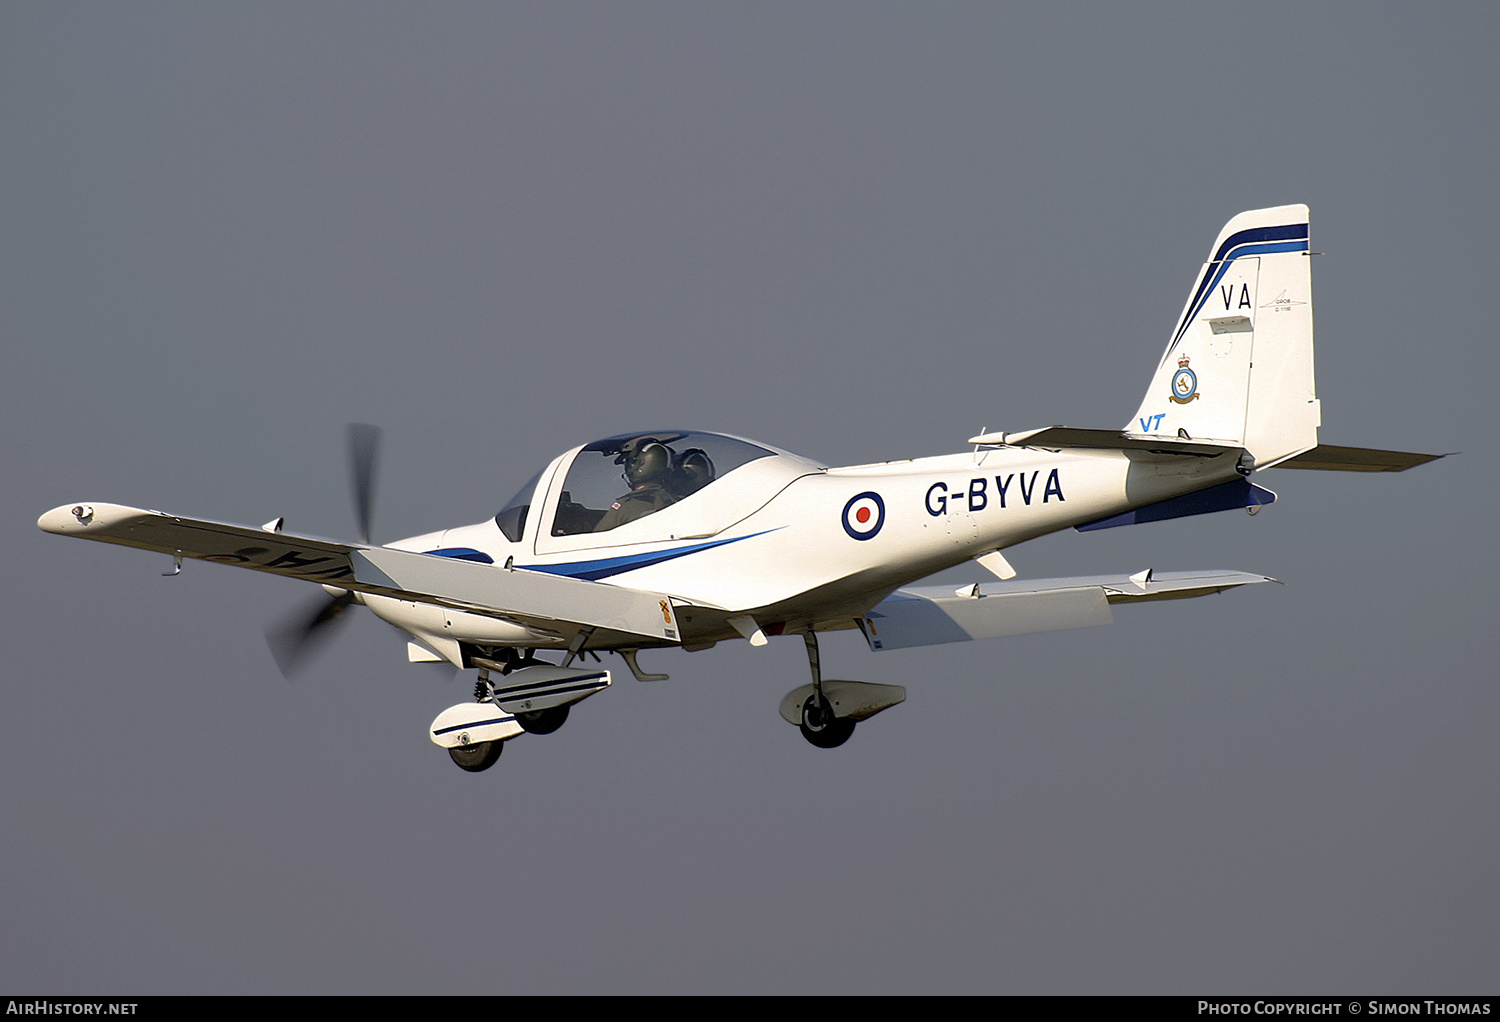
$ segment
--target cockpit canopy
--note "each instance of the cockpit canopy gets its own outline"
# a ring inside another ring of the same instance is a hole
[[[774,455],[773,451],[748,442],[717,434],[682,431],[623,434],[587,444],[574,459],[563,484],[563,491],[549,531],[554,537],[603,532],[647,516],[687,498],[723,475],[753,460]]]
[[[608,532],[682,502],[742,466],[764,458],[781,456],[801,464],[803,460],[745,440],[719,434],[696,431],[671,430],[620,434],[585,445],[572,457],[543,536],[566,537]],[[537,474],[496,516],[496,523],[511,542],[520,542],[541,473]],[[557,494],[555,483],[547,489]]]

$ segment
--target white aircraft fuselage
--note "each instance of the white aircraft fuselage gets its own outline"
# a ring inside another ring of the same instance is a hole
[[[673,505],[607,533],[565,537],[548,536],[567,470],[582,447],[555,460],[538,480],[526,528],[518,541],[508,540],[493,520],[410,538],[387,545],[416,552],[463,550],[483,554],[490,563],[666,593],[696,609],[678,608],[684,645],[737,637],[727,617],[748,614],[769,635],[843,617],[847,628],[892,591],[929,574],[1046,534],[1236,480],[1238,451],[1199,455],[1145,451],[1058,449],[979,445],[973,452],[833,469],[774,449]],[[371,611],[453,660],[455,642],[565,648],[572,636],[409,601],[366,595]],[[726,508],[752,510],[717,530]]]

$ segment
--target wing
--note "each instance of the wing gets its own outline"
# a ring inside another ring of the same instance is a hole
[[[529,625],[566,622],[673,642],[680,640],[671,598],[663,594],[529,571],[508,569],[435,555],[285,534],[246,526],[185,518],[148,510],[108,504],[77,504],[58,507],[40,516],[38,524],[44,531],[155,551],[277,574],[359,592],[446,606]]]
[[[874,607],[859,623],[872,650],[876,651],[1108,624],[1112,622],[1111,604],[1182,598],[1204,595],[1247,584],[1276,580],[1263,575],[1218,570],[1189,572],[1143,572],[1133,576],[1098,576],[977,584],[957,590],[943,586],[900,589]]]

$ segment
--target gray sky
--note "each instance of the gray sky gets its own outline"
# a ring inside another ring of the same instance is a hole
[[[1500,359],[1493,338],[1498,9],[1493,4],[326,4],[7,4],[0,13],[0,254],[6,689],[0,724],[0,989],[56,992],[1475,993],[1495,988],[1500,704],[1493,668],[1496,466],[1488,445]],[[167,558],[41,534],[35,516],[68,500],[107,501],[351,537],[341,425],[373,420],[387,431],[375,536],[385,540],[485,518],[562,448],[628,429],[679,426],[735,432],[836,464],[951,452],[981,428],[1120,427],[1135,408],[1214,233],[1237,211],[1292,201],[1311,205],[1324,442],[1465,454],[1400,476],[1267,472],[1274,508],[1031,542],[1010,556],[1024,576],[1217,567],[1266,572],[1287,584],[1119,612],[1110,628],[875,655],[850,633],[824,641],[824,674],[908,686],[909,697],[833,753],[811,748],[775,714],[780,697],[807,677],[800,640],[642,655],[669,683],[616,683],[552,737],[519,739],[490,773],[463,775],[424,736],[433,715],[469,694],[470,677],[407,664],[399,635],[363,614],[295,685],[277,675],[261,629],[309,596],[296,582],[195,563],[166,580]]]

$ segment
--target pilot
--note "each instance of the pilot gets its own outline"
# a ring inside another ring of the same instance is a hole
[[[675,498],[665,487],[672,464],[672,451],[653,437],[642,437],[629,441],[622,449],[615,463],[624,465],[623,475],[631,489],[615,501],[599,521],[594,531],[603,532],[647,516],[675,502]]]

